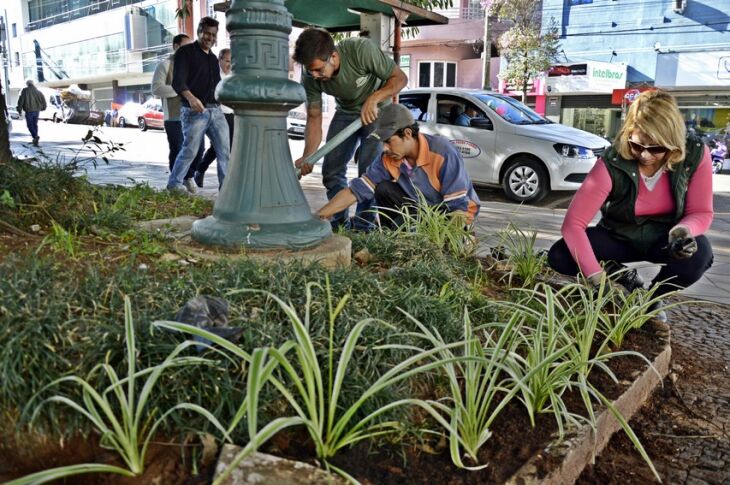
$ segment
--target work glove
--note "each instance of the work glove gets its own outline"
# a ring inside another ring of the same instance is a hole
[[[688,228],[682,225],[678,225],[670,230],[668,237],[668,244],[666,247],[667,252],[670,257],[675,260],[680,260],[692,257],[696,252],[698,248],[695,238],[691,234]]]

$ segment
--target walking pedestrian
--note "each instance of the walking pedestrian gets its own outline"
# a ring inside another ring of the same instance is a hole
[[[182,145],[183,139],[182,125],[180,119],[181,98],[172,87],[172,79],[174,67],[174,54],[180,47],[192,43],[191,39],[185,34],[179,34],[174,37],[172,42],[173,54],[167,59],[158,64],[153,75],[152,84],[152,93],[161,98],[164,116],[164,126],[168,142],[169,150],[168,157],[169,169],[171,173],[176,159]],[[189,192],[195,193],[195,187],[192,181],[195,169],[202,159],[203,149],[202,139],[200,146],[194,160],[184,178],[183,184]]]
[[[196,167],[196,171],[194,175],[194,180],[198,187],[203,187],[205,171],[216,158],[215,148],[211,145],[206,151],[201,161]],[[231,52],[229,48],[220,49],[218,56],[220,67],[220,72],[221,78],[225,78],[231,74]],[[232,148],[233,133],[234,125],[234,111],[229,107],[221,104],[221,109],[224,115],[229,128],[230,147]]]
[[[219,185],[222,185],[226,172],[230,152],[228,126],[219,104],[215,98],[215,89],[220,79],[220,69],[218,59],[211,51],[216,42],[219,22],[211,17],[203,17],[199,22],[197,31],[198,39],[193,43],[180,47],[174,54],[173,89],[182,97],[181,118],[183,134],[183,142],[168,180],[167,190],[183,190],[183,177],[188,171],[200,146],[204,135],[208,136],[216,152]]]
[[[302,163],[304,159],[316,151],[322,141],[322,93],[335,96],[337,107],[327,134],[328,141],[360,117],[364,126],[324,157],[322,173],[328,199],[332,200],[336,194],[347,187],[346,166],[360,144],[356,160],[358,164],[358,173],[361,177],[373,161],[379,159],[383,151],[382,141],[368,137],[373,131],[372,123],[377,119],[379,106],[390,103],[391,98],[407,85],[407,76],[372,40],[363,37],[345,38],[336,47],[330,34],[325,30],[317,28],[308,28],[297,38],[293,59],[303,67],[302,82],[306,92],[307,110],[304,154],[295,163],[303,175],[309,174],[314,166]],[[371,229],[374,215],[370,210],[372,200],[358,201],[353,228],[366,230]],[[333,227],[348,226],[348,208],[330,218]]]
[[[46,99],[41,92],[36,88],[32,79],[26,80],[26,87],[22,89],[18,100],[17,109],[18,114],[25,112],[26,123],[32,138],[32,144],[37,147],[39,143],[38,127],[39,113],[47,108]]]

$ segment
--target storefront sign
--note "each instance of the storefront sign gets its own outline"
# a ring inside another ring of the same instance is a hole
[[[657,55],[657,62],[655,84],[659,87],[669,88],[684,87],[705,87],[709,86],[728,87],[730,80],[730,51],[716,51],[714,52],[664,53]]]
[[[639,88],[621,89],[615,89],[612,94],[611,104],[618,106],[620,106],[624,104],[629,105],[637,98],[639,94],[645,91],[656,89],[652,87],[637,87]]]
[[[610,93],[615,89],[625,88],[627,68],[626,64],[590,61],[586,63],[553,66],[549,71],[547,81],[549,92],[554,93]]]
[[[400,67],[403,68],[408,68],[410,67],[411,55],[401,55],[400,58]]]

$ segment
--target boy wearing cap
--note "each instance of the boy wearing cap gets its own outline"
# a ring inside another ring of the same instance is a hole
[[[371,136],[383,142],[384,146],[382,157],[371,164],[364,175],[351,181],[348,188],[341,191],[317,212],[320,217],[327,219],[356,203],[374,200],[379,211],[386,216],[380,218],[382,225],[393,229],[403,223],[401,209],[417,204],[419,192],[430,206],[442,204],[447,212],[464,215],[467,225],[472,223],[480,208],[480,202],[465,168],[461,155],[448,140],[440,136],[419,134],[419,127],[409,110],[401,105],[389,105],[382,108]]]

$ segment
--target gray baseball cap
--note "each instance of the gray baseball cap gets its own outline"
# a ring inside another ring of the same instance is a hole
[[[390,138],[399,130],[413,125],[415,121],[409,109],[402,105],[398,104],[389,104],[379,110],[379,115],[375,123],[375,128],[370,136],[379,140],[384,141]]]

